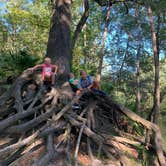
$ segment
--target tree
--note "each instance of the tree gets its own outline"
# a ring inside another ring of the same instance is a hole
[[[133,124],[141,130],[148,129],[155,133],[155,138],[156,144],[147,145],[149,149],[153,148],[157,155],[160,165],[165,165],[165,159],[163,154],[162,139],[159,127],[155,124],[142,118],[130,110],[114,101],[112,97],[100,95],[87,90],[72,99],[72,94],[70,89],[66,90],[67,85],[44,88],[38,74],[28,70],[23,72],[5,94],[0,97],[0,130],[2,135],[8,136],[12,139],[2,145],[0,152],[1,165],[17,164],[23,157],[31,155],[33,150],[37,149],[41,146],[45,145],[44,151],[33,164],[36,165],[45,165],[50,164],[51,160],[58,158],[65,165],[71,165],[73,159],[75,165],[78,165],[78,151],[85,150],[92,160],[88,165],[96,165],[95,154],[98,154],[99,158],[101,154],[107,158],[112,157],[114,161],[113,164],[131,165],[125,151],[129,148],[129,152],[138,152],[138,148],[145,149],[146,145],[144,139],[144,133],[136,130]],[[139,53],[139,43],[135,42],[135,37],[139,38],[138,27],[133,28],[135,18],[131,17],[134,15],[133,8],[129,11],[129,15],[123,15],[132,3],[126,3],[118,0],[112,2],[117,9],[112,12],[117,14],[113,18],[119,18],[120,28],[117,23],[110,25],[117,27],[118,32],[114,32],[113,40],[109,35],[109,39],[113,44],[110,50],[113,50],[111,59],[106,53],[110,61],[114,58],[112,69],[115,73],[112,79],[120,80],[118,77],[120,74],[121,81],[118,87],[118,92],[124,92],[123,99],[127,105],[131,100],[135,103],[135,95],[133,92],[133,86],[135,89],[135,71],[136,53]],[[86,19],[86,17],[82,23],[81,18],[76,25],[76,31],[73,32],[73,37],[71,37],[71,7],[71,1],[55,0],[53,7],[53,14],[50,31],[47,54],[55,61],[59,64],[60,70],[64,70],[63,83],[70,69],[70,65],[71,57],[64,54],[59,55],[58,59],[53,58],[56,50],[53,45],[57,43],[55,36],[63,42],[59,41],[61,51],[69,51],[69,56],[71,53],[71,39],[76,38],[80,35],[79,42],[75,43],[75,51],[81,52],[85,49],[77,46],[85,46],[90,49],[87,55],[93,52],[93,56],[86,57],[88,62],[93,58],[92,62],[99,57],[94,55],[99,49],[95,51],[99,43],[94,41],[98,36],[88,40],[94,34],[92,25],[90,25],[93,21],[89,19],[86,24],[87,39],[81,31]],[[141,64],[141,68],[148,72],[148,69],[152,67],[144,64],[150,64],[152,58],[144,54],[145,59],[140,58]],[[108,3],[108,0],[96,1],[101,5]],[[37,141],[42,144],[36,145],[32,148],[32,141]],[[77,104],[81,107],[77,111],[72,108]],[[122,142],[125,150],[119,147]],[[99,30],[99,38],[101,38],[101,30]],[[84,55],[78,58],[84,60]],[[98,26],[95,26],[95,30],[98,30]],[[97,64],[89,65],[89,68]],[[48,51],[52,49],[53,53]],[[111,31],[108,28],[108,33]],[[62,34],[57,34],[61,32],[62,29]],[[118,95],[119,98],[123,96]],[[93,47],[91,48],[91,42]],[[84,13],[82,16],[85,17]]]
[[[150,5],[147,1],[148,5],[147,3],[147,9],[149,21],[151,30],[152,42],[153,51],[154,57],[155,75],[154,90],[154,97],[153,114],[153,122],[157,124],[158,123],[158,119],[160,107],[160,93],[159,76],[159,48],[158,50],[156,35],[155,28],[152,16],[153,16],[152,14],[152,10]]]
[[[141,110],[141,96],[140,87],[141,89],[140,80],[140,70],[141,72],[140,65],[140,58],[142,43],[141,27],[141,23],[140,23],[138,11],[138,7],[136,8],[136,12],[135,14],[137,22],[138,30],[139,31],[138,34],[138,44],[137,48],[136,61],[136,89],[137,87],[136,92],[136,97],[137,111],[140,112]]]
[[[71,0],[56,0],[58,1],[53,1],[52,5],[53,7],[53,16],[52,14],[50,29],[48,42],[47,49],[47,56],[49,56],[55,64],[55,62],[57,62],[59,67],[64,69],[64,76],[68,74],[70,71],[71,57],[71,53],[70,49],[71,45],[71,37],[70,39],[71,31],[71,16],[72,12],[71,11],[71,7],[72,3]]]

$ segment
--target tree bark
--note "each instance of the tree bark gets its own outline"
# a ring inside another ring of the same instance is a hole
[[[71,55],[71,30],[71,8],[72,4],[71,0],[57,0],[53,2],[53,14],[52,16],[50,29],[49,33],[49,37],[47,47],[47,56],[51,58],[53,63],[55,63],[58,65],[60,73],[64,75],[64,79],[67,79],[67,75],[70,71]]]

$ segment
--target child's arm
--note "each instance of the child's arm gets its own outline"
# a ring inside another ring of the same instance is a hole
[[[33,66],[35,67],[29,68],[29,69],[33,71],[39,68],[42,68],[42,64],[38,64],[38,65]]]
[[[72,84],[76,86],[79,90],[83,90],[80,84],[79,80],[75,79],[77,80],[74,80]]]
[[[73,84],[75,85],[79,84],[79,80],[74,80]]]
[[[54,74],[57,74],[58,69],[57,65],[53,65],[54,69]]]
[[[93,85],[92,83],[91,85],[86,88],[90,89],[94,86]]]

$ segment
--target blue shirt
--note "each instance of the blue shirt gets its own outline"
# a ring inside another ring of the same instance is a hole
[[[80,84],[82,88],[87,88],[88,87],[92,84],[92,80],[90,76],[89,75],[85,78],[87,79],[82,79],[81,77],[80,82]]]

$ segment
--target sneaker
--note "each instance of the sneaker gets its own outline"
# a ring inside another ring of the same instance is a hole
[[[77,104],[73,104],[75,105],[72,105],[72,109],[75,110],[80,110],[81,108],[81,106]]]

